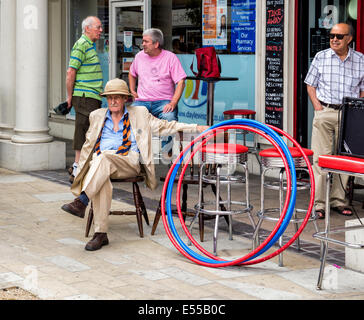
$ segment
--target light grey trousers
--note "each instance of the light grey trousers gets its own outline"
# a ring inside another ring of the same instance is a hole
[[[108,218],[112,200],[112,193],[113,187],[110,178],[119,179],[134,177],[140,174],[139,153],[133,151],[129,151],[128,155],[124,156],[115,153],[115,150],[108,150],[102,152],[98,157],[95,153],[91,162],[89,170],[83,182],[82,192],[83,190],[92,202],[94,217],[94,226],[95,232],[107,232],[108,228]]]

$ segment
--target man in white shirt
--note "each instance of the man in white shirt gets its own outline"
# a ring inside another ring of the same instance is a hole
[[[336,148],[338,138],[339,124],[338,120],[339,112],[343,97],[364,97],[364,55],[354,50],[348,46],[353,39],[353,28],[349,25],[345,23],[338,23],[330,30],[330,48],[317,53],[311,65],[305,80],[308,94],[315,110],[313,122],[312,133],[311,148],[314,152],[313,169],[315,180],[315,204],[317,217],[321,219],[325,218],[325,176],[318,165],[318,159],[320,155],[327,154],[332,154]],[[347,175],[334,175],[331,191],[331,198],[330,202],[333,210],[343,215],[348,216],[352,215],[352,211],[348,206],[345,196],[345,192],[348,179]]]

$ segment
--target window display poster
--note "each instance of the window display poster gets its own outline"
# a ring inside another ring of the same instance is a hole
[[[227,0],[203,0],[202,17],[202,46],[213,46],[217,49],[221,50],[226,49],[227,45]]]
[[[131,65],[133,61],[133,57],[123,57],[122,60],[122,72],[128,73]]]
[[[133,31],[124,31],[124,52],[132,52],[133,33]]]
[[[248,0],[232,0],[231,5],[231,52],[255,53],[256,14],[256,1]]]

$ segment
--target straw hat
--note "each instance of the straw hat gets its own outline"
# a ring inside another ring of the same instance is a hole
[[[131,95],[129,91],[127,83],[123,80],[116,78],[117,79],[113,79],[107,82],[104,92],[100,94],[101,96],[114,95],[122,95],[131,96]]]

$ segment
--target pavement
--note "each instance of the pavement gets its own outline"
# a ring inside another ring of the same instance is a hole
[[[161,219],[155,235],[151,236],[151,227],[162,190],[162,183],[156,191],[151,191],[141,184],[140,188],[147,208],[150,223],[149,227],[144,221],[144,237],[140,239],[135,216],[110,216],[109,238],[110,244],[95,252],[83,250],[93,231],[87,239],[84,235],[86,221],[62,211],[60,206],[73,200],[66,170],[26,172],[15,172],[0,167],[0,288],[20,287],[45,300],[221,300],[364,300],[364,274],[345,267],[345,248],[330,245],[322,289],[317,291],[316,286],[319,270],[320,242],[312,237],[315,230],[312,222],[308,223],[301,235],[301,249],[297,250],[294,244],[283,253],[283,267],[278,267],[278,256],[255,265],[211,268],[198,265],[180,254],[168,238]],[[246,216],[233,218],[234,240],[228,240],[226,224],[221,220],[218,243],[218,255],[229,260],[241,257],[252,250],[252,228]],[[127,183],[115,186],[112,208],[134,209],[131,188]],[[258,210],[260,198],[259,176],[250,175],[251,201],[254,207],[253,214]],[[213,220],[207,220],[205,226],[205,238],[201,245],[212,253]],[[188,207],[192,209],[197,200],[197,186],[189,186]],[[364,196],[356,191],[353,203],[360,217],[364,216],[361,206]],[[331,223],[335,226],[342,225],[346,219],[355,219],[333,214]],[[308,205],[308,194],[299,197],[297,205]],[[264,222],[262,228],[268,233],[273,230],[274,223]],[[159,164],[157,168],[158,175],[163,176],[169,167]],[[277,199],[277,194],[266,194],[267,204]],[[285,242],[293,235],[293,229],[289,226],[285,234]],[[199,240],[197,223],[192,235]],[[275,252],[278,248],[274,246],[262,256]],[[182,229],[176,216],[174,220],[178,230]],[[317,226],[322,230],[324,222],[320,219]],[[233,195],[238,196],[240,189],[233,189]],[[181,231],[181,239],[186,239]]]

